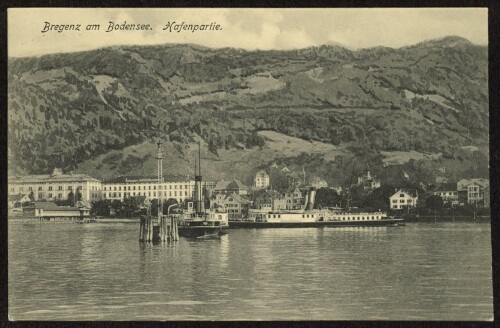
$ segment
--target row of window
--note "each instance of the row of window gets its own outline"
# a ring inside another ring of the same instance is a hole
[[[393,204],[398,203],[397,199],[393,199],[392,202]],[[413,203],[413,200],[411,199],[409,199],[408,198],[407,203]],[[406,200],[402,199],[401,198],[400,203],[405,203],[405,201]]]
[[[124,192],[123,195],[124,197],[135,196],[141,196],[156,197],[157,195],[156,191],[152,192]],[[104,194],[104,196],[110,198],[121,198],[122,194],[121,192],[108,192]],[[174,191],[173,194],[173,196],[171,191],[169,192],[168,193],[168,197],[172,197],[183,196],[183,192],[179,191],[180,192]],[[162,196],[167,197],[167,192],[162,193],[158,191],[158,196]],[[184,196],[188,196],[188,191],[184,191]]]
[[[339,221],[352,221],[369,220],[378,220],[379,218],[379,216],[376,217],[376,218],[372,216],[370,219],[370,217],[366,217],[366,220],[365,217],[352,217],[352,220],[351,217],[344,217],[338,220]]]
[[[147,189],[146,186],[142,186],[143,188],[141,189],[141,185],[137,186],[133,185],[135,186],[123,186],[123,190],[152,190],[156,190],[156,185],[151,186],[150,184]],[[110,190],[116,191],[120,191],[122,190],[122,186],[103,186],[103,190],[105,191]],[[169,185],[169,189],[183,189],[183,185]],[[184,189],[189,189],[189,185],[184,185]],[[158,189],[162,191],[162,185],[160,185]]]
[[[28,186],[26,191],[33,191],[33,187],[32,186]],[[57,190],[59,191],[63,191],[64,190],[63,186],[58,186]],[[47,190],[50,191],[54,191],[53,186],[48,186]],[[41,186],[38,186],[38,191],[42,191],[45,189]],[[20,192],[24,191],[24,187],[20,187],[18,188],[19,192]],[[13,192],[15,191],[15,187],[10,187],[10,191]],[[72,190],[72,186],[68,186],[67,190],[70,191]],[[77,189],[78,190],[82,190],[82,186],[78,186]]]

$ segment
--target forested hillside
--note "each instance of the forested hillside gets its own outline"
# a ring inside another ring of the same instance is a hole
[[[10,58],[8,71],[9,113],[9,174],[50,172],[55,166],[91,174],[99,178],[154,170],[154,140],[164,140],[167,153],[165,173],[186,174],[191,173],[198,140],[202,143],[205,173],[212,178],[230,178],[237,173],[243,181],[257,170],[278,163],[326,177],[330,183],[344,183],[352,173],[369,167],[380,174],[389,176],[404,169],[424,181],[434,179],[433,173],[455,176],[488,174],[488,65],[487,48],[457,37],[448,37],[397,49],[380,47],[353,51],[337,46],[322,46],[290,51],[246,51],[232,48],[214,49],[193,45],[130,46],[111,47],[84,52],[47,55],[34,58]]]

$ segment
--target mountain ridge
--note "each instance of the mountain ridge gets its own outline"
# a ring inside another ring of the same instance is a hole
[[[50,172],[55,165],[70,170],[89,170],[98,157],[155,139],[164,140],[175,156],[186,159],[184,165],[190,161],[191,149],[196,140],[203,141],[208,160],[216,163],[218,158],[225,162],[232,159],[217,156],[240,156],[254,148],[252,164],[260,168],[270,164],[266,149],[273,149],[273,142],[263,137],[259,131],[270,131],[295,138],[330,144],[342,150],[339,160],[328,159],[314,170],[316,174],[324,174],[334,166],[345,177],[349,168],[339,162],[357,159],[361,166],[383,167],[384,152],[392,151],[442,154],[441,159],[432,158],[433,166],[463,167],[484,175],[485,169],[482,163],[474,165],[477,158],[488,157],[488,69],[487,47],[474,45],[464,38],[448,37],[399,48],[377,48],[350,50],[337,46],[323,46],[292,50],[251,51],[229,48],[217,49],[194,45],[115,46],[82,52],[46,55],[41,57],[9,58],[9,170],[12,174],[42,172]],[[122,157],[114,175],[145,168],[139,161],[152,161],[148,158]],[[276,156],[292,163],[301,161],[300,155],[309,153],[309,149],[298,149],[295,158],[283,153]],[[478,150],[473,152],[461,150],[462,146],[475,146]],[[242,168],[246,175],[251,175],[251,168]],[[212,175],[219,176],[214,167]]]

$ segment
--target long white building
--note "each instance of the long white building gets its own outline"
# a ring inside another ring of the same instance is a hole
[[[70,194],[76,195],[81,193],[81,199],[89,202],[101,199],[101,181],[84,174],[63,174],[62,170],[56,168],[51,175],[30,175],[9,177],[8,186],[8,195],[32,195],[35,201],[45,200],[50,201],[67,199]]]
[[[105,181],[102,185],[102,189],[103,199],[118,200],[122,201],[125,197],[144,196],[150,200],[159,198],[166,200],[171,198],[181,202],[187,199],[191,199],[193,195],[195,181],[188,176],[163,176],[163,182],[159,183],[156,177],[120,177]]]

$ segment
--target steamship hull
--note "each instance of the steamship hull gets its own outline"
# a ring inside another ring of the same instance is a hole
[[[387,219],[372,221],[327,221],[305,222],[267,222],[245,221],[229,221],[229,229],[248,228],[310,228],[333,227],[387,227],[404,225],[404,219],[394,219]]]
[[[225,234],[228,226],[219,221],[181,221],[178,228],[179,236],[187,238],[194,238],[206,236],[215,236]]]

